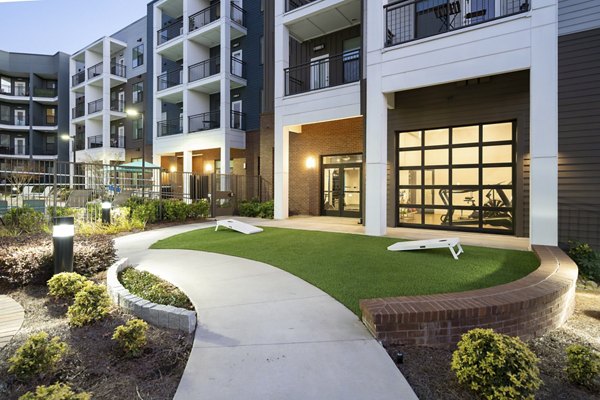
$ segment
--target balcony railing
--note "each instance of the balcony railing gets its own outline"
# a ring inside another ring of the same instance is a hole
[[[102,135],[97,135],[95,136],[89,137],[87,142],[88,144],[87,148],[90,149],[97,148],[101,148],[103,145],[103,140]]]
[[[110,110],[112,111],[121,112],[125,112],[125,102],[124,100],[112,99],[110,105]]]
[[[241,78],[246,78],[246,63],[243,61],[234,57],[231,57],[231,74],[232,74]]]
[[[386,35],[385,46],[388,47],[418,39],[424,38],[516,14],[529,11],[530,7],[530,0],[400,0],[384,6],[385,12]]]
[[[158,91],[173,87],[182,84],[183,76],[183,68],[182,67],[163,73],[157,77],[157,89]]]
[[[103,99],[99,99],[88,103],[88,114],[92,114],[97,112],[102,111],[103,107]]]
[[[213,111],[195,115],[189,117],[189,132],[197,132],[207,130],[216,129],[220,127],[220,112],[219,110]]]
[[[160,137],[168,136],[177,134],[181,134],[183,131],[183,118],[177,118],[175,119],[165,120],[157,122],[157,136]]]
[[[57,121],[55,117],[45,117],[47,118],[34,119],[34,126],[55,126],[57,125]]]
[[[103,63],[101,62],[89,68],[88,69],[88,79],[91,79],[95,77],[100,76],[103,72]]]
[[[74,140],[75,145],[75,149],[76,151],[85,150],[85,131],[76,134],[75,141]]]
[[[220,73],[220,57],[216,56],[193,65],[189,66],[188,74],[188,78],[189,82],[195,81]]]
[[[29,118],[26,116],[15,116],[13,122],[12,126],[28,126],[29,124]]]
[[[80,71],[72,76],[72,86],[74,87],[84,82],[85,80],[85,71]]]
[[[295,9],[315,1],[316,0],[285,0],[285,4],[286,6],[285,8],[286,12],[291,11]]]
[[[179,17],[168,24],[168,25],[157,31],[157,40],[158,46],[182,35],[183,31],[183,17]]]
[[[236,4],[232,2],[231,5],[231,9],[230,14],[231,20],[237,23],[242,26],[246,27],[246,10],[245,10]]]
[[[111,136],[110,139],[110,147],[113,148],[125,148],[125,135],[118,135],[116,136]]]
[[[14,96],[20,96],[22,97],[29,96],[29,91],[28,87],[19,86],[15,86],[14,91]]]
[[[114,75],[121,77],[126,77],[126,66],[122,64],[115,63],[111,63],[110,72],[113,76]]]
[[[53,98],[57,96],[57,89],[55,88],[40,88],[36,87],[35,89],[34,87],[34,97],[36,97]]]
[[[81,117],[85,115],[85,106],[82,102],[82,104],[79,104],[72,108],[72,117],[73,119]]]
[[[44,143],[43,147],[42,148],[41,155],[56,155],[57,153],[57,147],[56,143]]]
[[[220,2],[212,4],[208,7],[194,14],[189,17],[189,33],[204,26],[209,24],[214,21],[218,20],[220,17]]]
[[[361,61],[360,50],[353,50],[337,55],[284,69],[285,79],[285,95],[287,96],[345,84],[358,81],[361,75]]]
[[[230,125],[232,129],[245,130],[246,128],[246,114],[242,112],[231,110],[230,117]]]
[[[29,149],[28,145],[20,143],[12,146],[0,146],[0,154],[11,155],[28,155],[29,153]]]

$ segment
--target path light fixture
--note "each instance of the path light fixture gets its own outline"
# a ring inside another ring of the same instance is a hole
[[[73,272],[74,236],[74,217],[55,217],[53,220],[53,245],[54,267],[54,275],[63,272]]]
[[[106,224],[110,224],[111,222],[111,216],[110,214],[112,205],[109,201],[104,201],[101,206],[102,210],[102,223]]]

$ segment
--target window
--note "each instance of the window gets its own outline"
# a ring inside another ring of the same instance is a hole
[[[0,79],[0,93],[7,94],[11,94],[12,92],[12,86],[11,79],[7,77],[3,76]]]
[[[6,105],[0,105],[0,120],[6,122],[10,122],[10,107]]]
[[[142,139],[143,135],[143,114],[140,114],[138,118],[132,121],[132,131],[133,139],[135,140]]]
[[[143,82],[137,82],[139,83],[134,83],[132,86],[132,92],[133,90],[132,97],[132,102],[133,104],[138,103],[143,101]]]
[[[143,61],[144,48],[144,44],[140,44],[132,50],[132,67],[135,68],[139,66],[143,65],[144,59]]]
[[[2,151],[3,150],[5,154],[7,153],[9,148],[10,148],[10,135],[6,134],[0,134],[0,151]]]
[[[45,121],[47,125],[55,125],[56,123],[56,109],[54,108],[47,108],[45,114],[46,121]]]

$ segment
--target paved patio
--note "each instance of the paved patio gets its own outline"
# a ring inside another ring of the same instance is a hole
[[[11,298],[5,295],[0,295],[0,349],[10,342],[10,341],[22,326],[24,319],[24,311],[21,305]]]

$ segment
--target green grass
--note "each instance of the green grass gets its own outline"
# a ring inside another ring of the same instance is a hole
[[[385,248],[399,240],[392,238],[275,228],[265,228],[263,234],[245,235],[226,229],[215,231],[209,228],[180,234],[157,242],[150,248],[157,249],[183,249],[198,250],[236,256],[263,262],[287,271],[322,289],[342,303],[359,316],[359,300],[370,298],[455,292],[494,286],[516,280],[528,274],[537,268],[539,263],[535,255],[531,252],[463,246],[465,252],[458,261],[453,259],[448,249],[439,249],[404,252],[390,252]]]
[[[193,309],[193,305],[187,296],[175,286],[168,282],[149,272],[137,270],[129,266],[119,273],[118,278],[124,287],[133,294],[151,302],[164,305],[168,305],[188,309]]]

